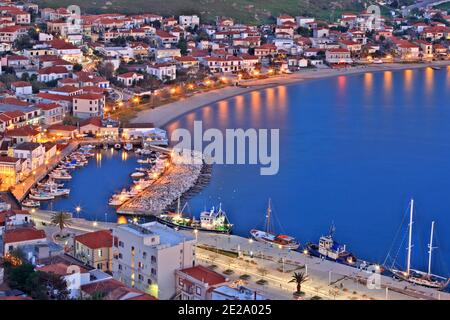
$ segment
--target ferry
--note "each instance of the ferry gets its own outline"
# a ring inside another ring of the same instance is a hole
[[[207,232],[229,234],[234,226],[230,223],[226,214],[222,209],[220,204],[217,212],[214,207],[209,211],[204,211],[200,213],[200,220],[196,220],[195,217],[187,217],[183,216],[183,211],[187,204],[186,202],[184,206],[180,211],[180,200],[178,200],[177,212],[170,212],[166,214],[162,214],[157,217],[158,221],[173,228],[188,230],[195,230]]]
[[[265,231],[260,230],[256,229],[252,229],[250,232],[251,236],[257,241],[270,244],[275,245],[283,249],[288,249],[293,250],[297,249],[301,244],[293,237],[286,235],[273,233],[270,227],[271,211],[272,213],[271,206],[271,201],[269,198],[269,202],[267,210],[266,219],[266,226]]]
[[[333,238],[334,233],[336,228],[332,224],[329,234],[325,236],[321,236],[318,244],[307,243],[305,247],[305,254],[309,254],[316,257],[323,258],[344,264],[354,266],[357,260],[355,256],[351,253],[346,250],[346,245],[342,245],[336,242]]]
[[[412,242],[412,235],[414,203],[414,199],[411,199],[410,204],[410,209],[408,231],[408,241],[406,265],[406,270],[402,270],[394,268],[393,266],[389,269],[392,273],[395,278],[419,285],[440,290],[444,289],[448,286],[450,279],[440,276],[431,273],[432,251],[437,248],[433,246],[433,238],[435,223],[436,222],[432,221],[431,228],[430,241],[428,245],[428,268],[427,272],[422,271],[411,268]]]

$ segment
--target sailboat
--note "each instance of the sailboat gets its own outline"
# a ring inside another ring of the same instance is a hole
[[[293,250],[297,249],[300,245],[295,239],[295,238],[290,236],[281,234],[277,234],[271,231],[271,215],[272,211],[271,206],[271,200],[269,197],[269,201],[266,216],[266,226],[264,231],[256,229],[252,229],[250,232],[251,236],[256,240],[262,242],[275,245],[283,249],[289,249]]]
[[[449,279],[437,275],[431,274],[432,252],[437,247],[433,247],[433,237],[435,224],[433,220],[431,226],[430,242],[428,245],[428,268],[427,272],[420,271],[415,269],[411,268],[412,244],[413,224],[414,202],[415,200],[411,199],[410,204],[410,210],[408,232],[407,263],[406,270],[400,270],[392,268],[390,270],[397,278],[416,284],[428,287],[442,290],[448,285]]]

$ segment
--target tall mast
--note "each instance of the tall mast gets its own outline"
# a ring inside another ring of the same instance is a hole
[[[177,204],[177,212],[179,215],[180,211],[180,197],[178,197]]]
[[[414,205],[414,201],[415,200],[411,199],[410,206],[410,211],[409,230],[409,236],[408,243],[407,266],[406,273],[409,277],[410,271],[411,263],[411,259],[412,239],[412,233],[413,215]]]
[[[433,242],[434,226],[435,222],[433,221],[432,220],[431,228],[430,241],[428,247],[429,249],[428,254],[429,252],[428,263],[428,275],[432,274],[431,273],[431,270],[432,254],[433,249],[435,249],[435,247],[433,247]]]
[[[269,198],[268,209],[267,207],[266,222],[266,232],[269,233],[270,233],[270,224],[271,208],[271,198]]]

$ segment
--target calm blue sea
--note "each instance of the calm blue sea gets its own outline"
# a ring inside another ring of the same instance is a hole
[[[393,245],[391,254],[398,257],[397,262],[402,266],[406,255],[406,243],[401,244],[406,228],[405,218],[411,196],[415,199],[413,267],[425,269],[431,221],[436,220],[435,246],[433,272],[450,276],[450,211],[450,69],[435,70],[428,69],[370,73],[309,81],[289,86],[282,86],[238,96],[191,112],[167,126],[168,131],[181,127],[192,130],[193,120],[202,120],[204,128],[280,128],[280,171],[275,176],[260,176],[258,166],[242,165],[214,165],[212,181],[202,192],[189,201],[189,209],[196,215],[202,210],[221,203],[235,227],[234,232],[247,237],[250,228],[263,227],[268,198],[272,199],[275,230],[298,237],[301,242],[317,241],[320,236],[327,233],[332,221],[336,227],[336,239],[359,257],[382,263]],[[131,181],[129,175],[137,165],[133,154],[123,157],[121,152],[102,151],[102,160],[92,159],[88,166],[75,172],[73,181],[67,183],[72,189],[71,197],[48,204],[55,209],[73,210],[79,204],[83,209],[80,215],[95,220],[117,220],[115,212],[106,205],[112,193],[130,185]],[[397,231],[400,236],[394,241]]]

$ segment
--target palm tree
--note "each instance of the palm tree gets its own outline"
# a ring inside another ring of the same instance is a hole
[[[51,221],[52,225],[58,226],[60,230],[60,235],[62,235],[62,232],[64,228],[70,226],[71,222],[71,216],[69,213],[63,212],[57,212],[52,216]]]
[[[304,273],[302,272],[294,272],[293,276],[292,274],[292,279],[288,282],[291,283],[296,283],[297,287],[296,293],[301,293],[301,285],[305,282],[309,280],[308,276]]]

